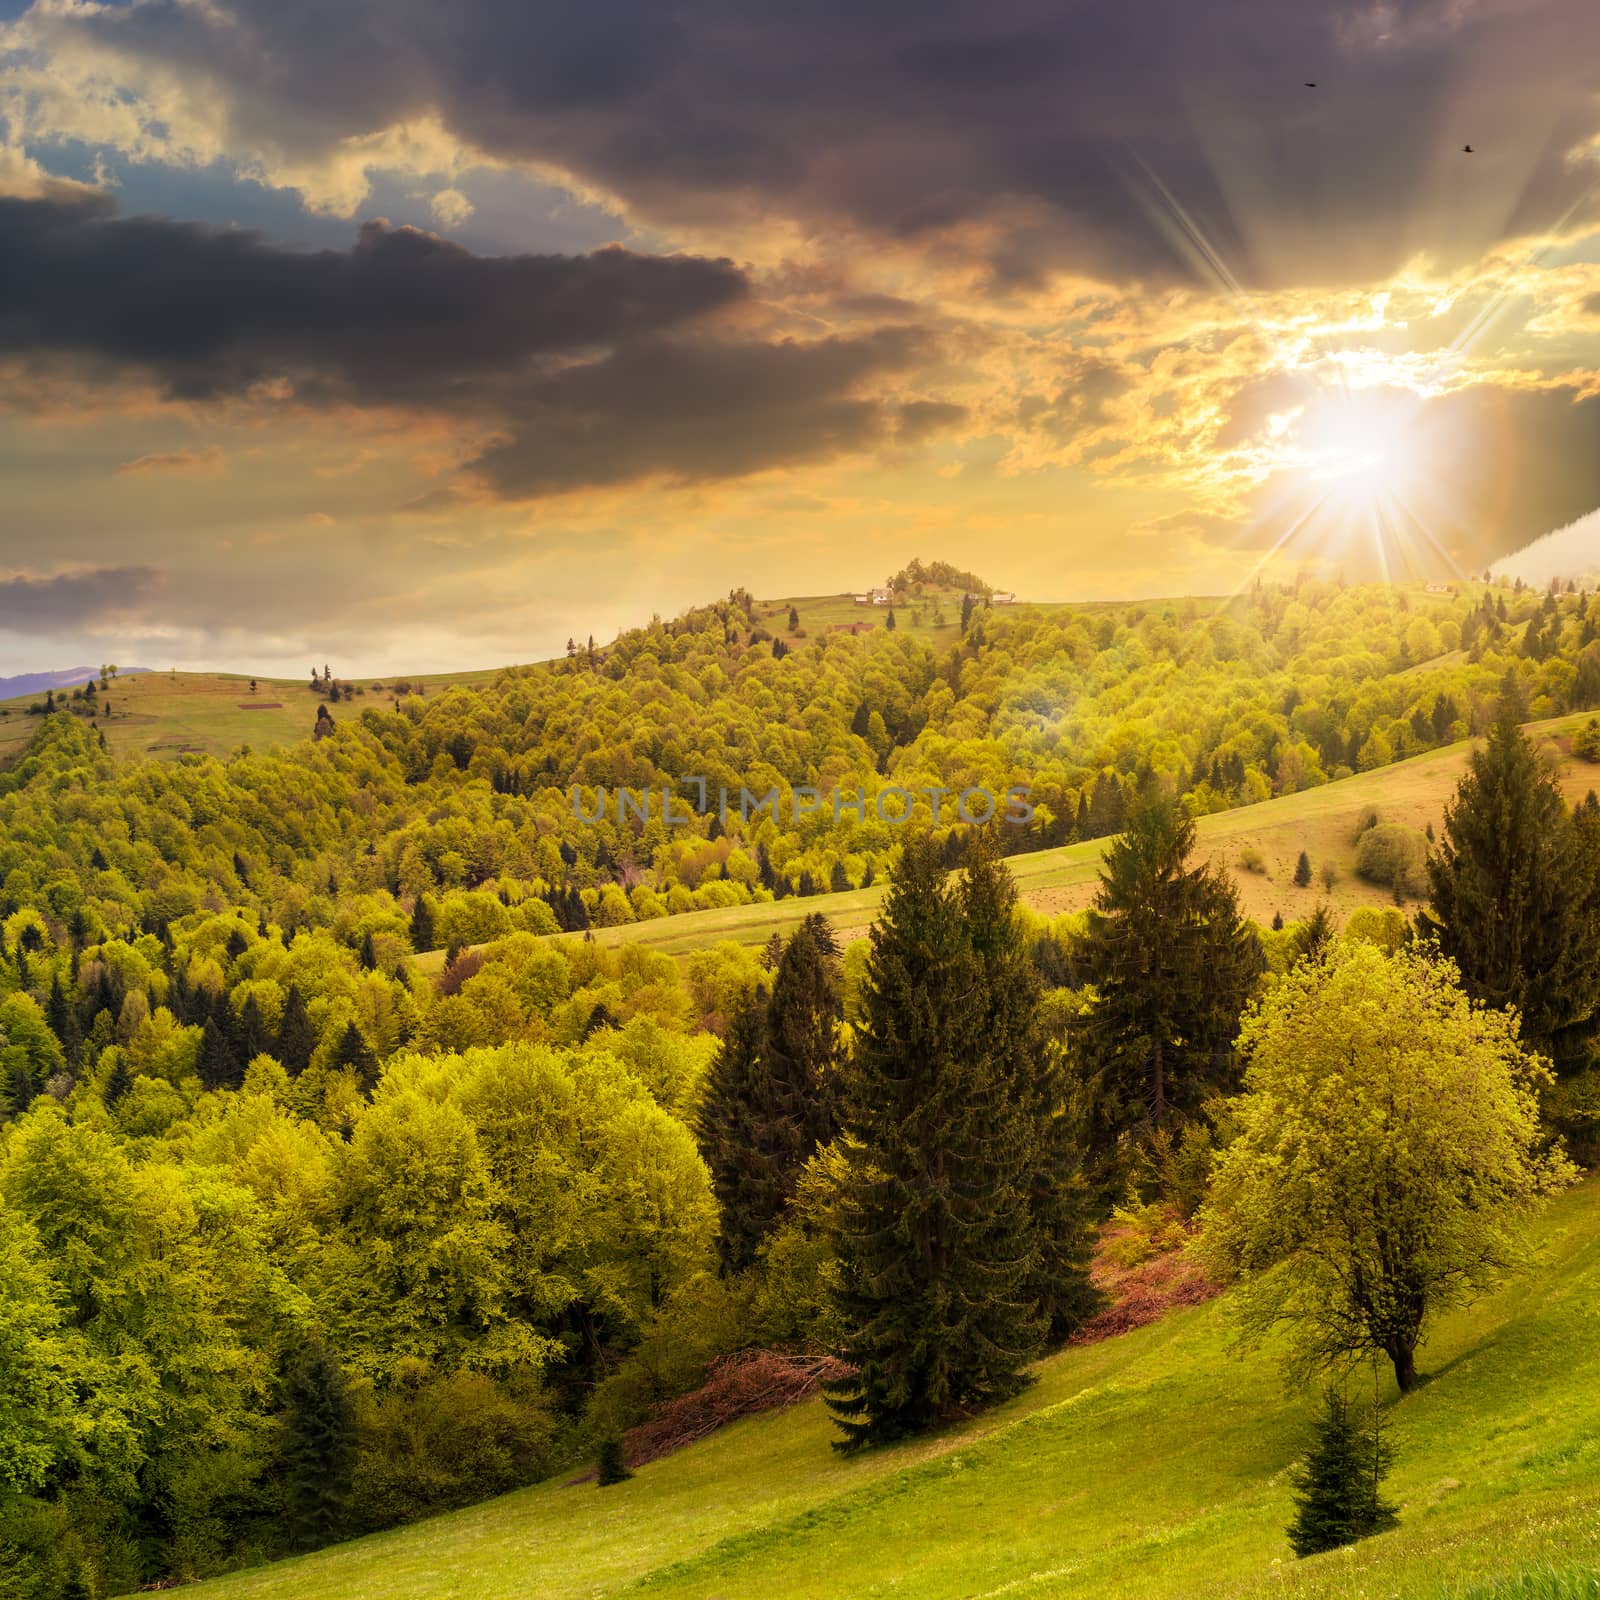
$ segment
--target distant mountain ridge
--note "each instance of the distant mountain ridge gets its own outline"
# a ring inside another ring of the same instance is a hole
[[[100,668],[84,666],[55,671],[26,674],[10,677],[0,677],[0,701],[56,690],[73,688],[98,678]],[[127,677],[150,672],[145,668],[118,668],[118,677]]]

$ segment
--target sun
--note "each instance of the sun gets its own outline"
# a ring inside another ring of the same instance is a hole
[[[1261,447],[1273,489],[1263,499],[1256,526],[1268,537],[1263,563],[1281,557],[1315,561],[1334,571],[1364,571],[1383,581],[1458,573],[1457,564],[1441,535],[1459,516],[1451,495],[1450,450],[1466,448],[1466,439],[1441,439],[1438,430],[1427,427],[1416,395],[1392,388],[1344,388],[1311,394],[1303,404],[1270,416]]]
[[[1296,441],[1307,479],[1329,500],[1357,510],[1404,498],[1412,478],[1412,464],[1405,449],[1404,428],[1393,414],[1379,408],[1365,409],[1356,403],[1340,401],[1308,416]]]

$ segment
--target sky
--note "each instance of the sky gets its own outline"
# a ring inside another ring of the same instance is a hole
[[[1296,569],[1396,580],[1477,572],[1558,528],[1594,532],[1600,501],[1600,8],[1590,0],[814,0],[584,0],[103,0],[0,0],[0,674],[99,662],[295,673],[327,660],[347,675],[485,666],[535,658],[744,586],[764,596],[834,592],[879,582],[913,556],[951,561],[1027,598],[1062,600],[1226,592]]]

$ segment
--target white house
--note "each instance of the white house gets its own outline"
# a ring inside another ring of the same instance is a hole
[[[1016,603],[1016,594],[1012,592],[1002,592],[996,591],[990,597],[992,604],[1001,605],[1007,605]]]

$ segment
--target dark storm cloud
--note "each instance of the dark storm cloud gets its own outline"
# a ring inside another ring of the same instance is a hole
[[[147,567],[125,567],[88,570],[40,578],[24,576],[0,577],[0,630],[41,635],[68,626],[82,626],[128,611],[148,599],[158,585],[161,575]]]
[[[1150,180],[1157,174],[1235,267],[1258,283],[1382,276],[1420,245],[1457,256],[1481,250],[1494,234],[1545,226],[1593,181],[1564,157],[1600,125],[1600,7],[1578,0],[991,0],[793,0],[780,8],[729,0],[600,0],[580,7],[549,0],[341,0],[314,7],[236,0],[201,9],[178,0],[147,0],[139,6],[86,8],[38,23],[50,48],[69,48],[75,36],[169,70],[227,101],[230,138],[310,160],[350,139],[436,112],[458,140],[500,159],[548,162],[619,193],[643,215],[670,222],[784,215],[921,241],[981,221],[991,265],[1021,279],[1048,265],[1158,276],[1192,269],[1193,257]],[[1459,148],[1470,140],[1480,152],[1469,183]]]
[[[860,392],[875,380],[894,378],[934,352],[928,335],[904,326],[801,343],[736,337],[705,322],[706,315],[747,297],[746,279],[726,261],[648,257],[613,248],[578,257],[480,258],[427,234],[370,223],[351,252],[296,253],[254,236],[147,218],[121,218],[99,197],[0,201],[0,354],[85,361],[153,377],[175,398],[204,400],[240,395],[267,381],[287,380],[302,406],[350,402],[469,419],[501,438],[476,464],[478,478],[499,496],[524,498],[651,477],[690,481],[724,478],[926,435],[961,420],[962,409],[928,398],[887,399]],[[167,456],[142,458],[125,471],[196,464]]]
[[[475,468],[496,493],[515,498],[658,477],[688,482],[741,476],[768,467],[795,465],[901,440],[908,442],[960,422],[962,407],[916,400],[901,407],[857,393],[864,384],[905,372],[931,353],[926,335],[898,327],[853,338],[834,338],[807,343],[739,344],[652,341],[592,363],[570,367],[520,391],[510,437],[481,456]]]
[[[175,396],[195,398],[239,393],[264,380],[280,378],[373,402],[403,401],[524,369],[530,361],[649,334],[738,300],[748,292],[744,277],[727,261],[648,257],[612,247],[582,256],[479,257],[426,233],[369,223],[351,251],[296,252],[274,247],[259,236],[146,217],[121,218],[102,197],[0,199],[0,353],[73,355],[152,373]]]

